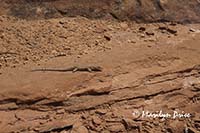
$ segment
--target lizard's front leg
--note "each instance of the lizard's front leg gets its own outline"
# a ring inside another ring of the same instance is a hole
[[[71,71],[74,73],[78,71],[78,68],[77,67],[73,67],[75,68]]]
[[[88,72],[92,72],[92,70],[89,66],[87,69]]]

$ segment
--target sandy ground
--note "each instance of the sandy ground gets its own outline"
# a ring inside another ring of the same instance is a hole
[[[0,119],[0,133],[33,133],[37,132],[42,133],[93,133],[97,132],[108,133],[128,132],[129,133],[161,133],[198,133],[200,130],[200,32],[200,24],[181,25],[174,23],[165,23],[137,24],[133,22],[120,22],[113,20],[91,20],[83,17],[28,21],[6,16],[0,16],[0,23]],[[93,66],[101,66],[104,70],[100,72],[31,72],[31,70],[38,68],[68,68],[74,66],[82,67]],[[147,113],[162,114],[162,116],[154,118]],[[161,118],[168,113],[172,115],[165,118]]]

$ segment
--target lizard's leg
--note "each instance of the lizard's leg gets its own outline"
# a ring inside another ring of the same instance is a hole
[[[78,68],[76,67],[71,71],[74,73],[78,71]]]
[[[91,68],[87,68],[88,72],[92,72],[92,69]]]

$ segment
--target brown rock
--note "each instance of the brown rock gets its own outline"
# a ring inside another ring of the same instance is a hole
[[[46,123],[40,127],[39,127],[35,129],[36,131],[45,132],[49,132],[62,129],[64,128],[66,129],[70,129],[74,126],[73,125],[77,119],[74,117],[69,117],[68,119],[60,120],[53,120],[47,123]]]
[[[62,131],[59,133],[70,133],[67,131]]]
[[[200,133],[200,132],[195,129],[196,128],[188,127],[188,133]]]
[[[96,110],[96,113],[102,115],[103,115],[107,113],[107,110],[103,109],[100,109]]]
[[[189,31],[192,32],[196,33],[200,33],[200,30],[198,29],[190,28]]]
[[[52,50],[51,53],[53,55],[57,55],[58,53],[58,51],[54,50]]]
[[[173,120],[169,122],[169,128],[174,132],[184,131],[184,130],[185,126],[184,128],[185,124],[183,121],[175,120]]]
[[[160,26],[159,29],[159,30],[169,32],[167,33],[176,34],[177,32],[177,31],[164,26]]]
[[[177,0],[169,1],[171,0],[162,0],[140,1],[128,0],[124,1],[120,0],[116,1],[112,0],[108,1],[92,1],[89,3],[82,1],[53,1],[55,2],[50,1],[46,1],[47,5],[40,5],[43,7],[37,7],[35,11],[33,11],[33,7],[35,7],[34,3],[40,3],[40,1],[35,1],[31,4],[30,2],[25,2],[25,0],[19,1],[9,2],[9,0],[3,0],[0,6],[1,11],[0,14],[11,14],[18,17],[23,18],[30,18],[39,17],[46,18],[47,8],[50,12],[54,10],[54,13],[48,12],[48,18],[55,18],[63,16],[61,15],[74,16],[78,16],[80,15],[86,17],[92,18],[105,17],[118,19],[123,20],[129,19],[134,20],[138,22],[142,21],[145,22],[169,21],[188,22],[199,22],[199,1],[197,0],[189,1],[189,5],[187,0],[181,2]],[[68,26],[65,21],[60,21],[59,24]],[[77,9],[77,8],[81,3],[81,8]],[[5,20],[0,18],[0,22],[4,22],[2,21]],[[24,8],[28,6],[30,8]],[[91,10],[94,11],[95,12],[91,12]],[[87,9],[90,7],[90,10]],[[90,5],[88,8],[88,4]]]
[[[84,126],[78,126],[80,127],[73,128],[71,132],[72,133],[89,133],[88,129]]]
[[[94,124],[100,125],[102,121],[101,119],[97,117],[93,117],[92,120]]]
[[[126,29],[128,28],[128,24],[124,22],[122,23],[120,23],[121,28]]]
[[[64,50],[70,50],[72,49],[68,46],[64,46]]]
[[[62,52],[61,52],[56,55],[55,56],[57,57],[66,56],[66,53]]]
[[[8,104],[4,104],[0,105],[0,109],[3,110],[8,110],[17,109],[19,107],[15,104],[17,103],[6,103]]]
[[[127,40],[128,43],[136,43],[136,41],[132,40]]]
[[[64,114],[65,113],[65,109],[59,109],[61,110],[57,110],[56,113],[59,114]]]
[[[111,36],[106,34],[105,36],[104,34],[104,38],[108,41],[112,40],[111,39]]]
[[[140,27],[139,30],[141,32],[145,31],[147,29],[144,27]]]
[[[125,124],[126,129],[136,129],[140,130],[140,128],[137,124],[137,122],[136,124],[133,120],[125,118],[123,120],[124,126]]]
[[[146,35],[151,36],[156,35],[152,32],[146,32]]]
[[[115,133],[120,132],[121,132],[125,130],[124,126],[122,125],[124,124],[119,123],[115,123],[110,125],[107,127],[108,130],[112,132],[117,132]]]
[[[103,133],[110,133],[110,131],[106,130],[104,130]]]

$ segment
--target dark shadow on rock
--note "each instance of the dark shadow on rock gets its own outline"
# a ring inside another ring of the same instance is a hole
[[[154,1],[130,0],[99,0],[17,0],[1,0],[3,5],[0,5],[1,10],[0,14],[7,14],[23,19],[31,20],[40,19],[44,19],[66,17],[71,17],[82,16],[86,17],[90,19],[97,19],[108,18],[120,20],[124,21],[125,20],[129,20],[133,21],[146,23],[159,22],[168,22],[170,21],[184,23],[200,23],[200,3],[195,0],[182,0],[182,3],[178,0],[168,1],[152,0]]]

